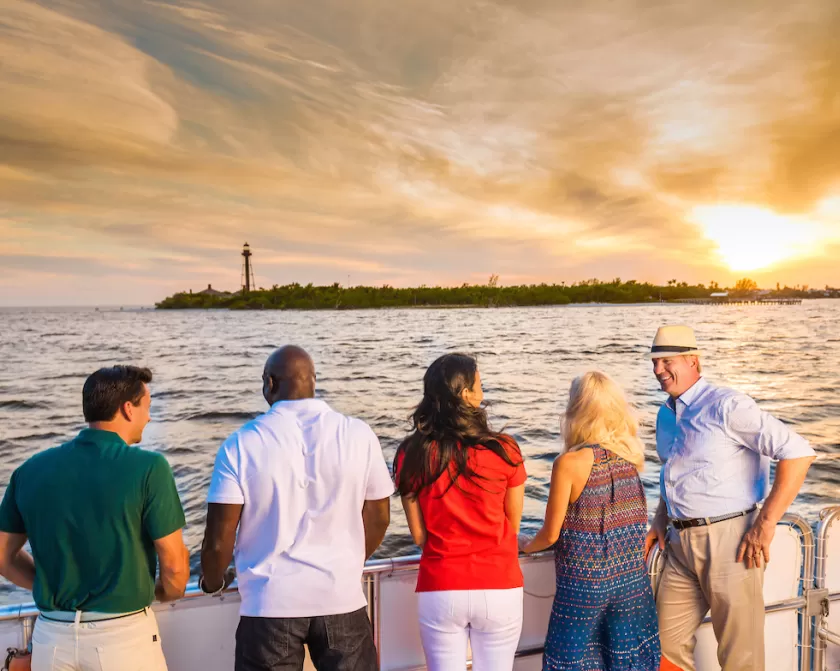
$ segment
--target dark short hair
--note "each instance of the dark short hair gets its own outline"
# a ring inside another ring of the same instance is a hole
[[[135,406],[139,404],[144,394],[144,383],[149,384],[152,380],[152,373],[150,369],[133,366],[120,365],[100,369],[89,376],[85,382],[83,389],[83,411],[85,419],[88,423],[108,421],[112,420],[124,403],[130,402]]]

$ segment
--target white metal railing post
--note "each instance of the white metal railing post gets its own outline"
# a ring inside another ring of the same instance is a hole
[[[815,586],[820,596],[824,598],[819,612],[815,613],[815,626],[813,671],[825,671],[826,665],[826,652],[827,642],[840,646],[840,636],[827,630],[824,625],[829,612],[830,597],[827,586],[827,545],[829,531],[832,525],[840,516],[840,505],[821,510],[816,536],[815,569]]]
[[[814,640],[813,616],[810,611],[810,598],[814,585],[814,558],[815,550],[814,533],[807,521],[799,515],[785,514],[780,522],[786,523],[800,532],[803,549],[802,588],[802,593],[805,603],[799,608],[800,624],[800,671],[811,671]]]
[[[382,638],[381,597],[381,573],[376,573],[372,576],[373,580],[373,597],[372,601],[374,605],[374,616],[372,620],[373,631],[377,657],[377,668],[381,667],[381,642]]]

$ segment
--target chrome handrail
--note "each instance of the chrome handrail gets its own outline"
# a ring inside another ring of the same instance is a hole
[[[421,555],[412,555],[410,556],[372,560],[366,563],[363,570],[363,577],[387,573],[395,573],[401,571],[412,570],[418,567]],[[30,617],[36,617],[40,611],[32,601],[27,603],[0,606],[0,621],[19,619]],[[176,605],[180,601],[210,596],[199,589],[197,582],[189,584],[184,596],[177,601],[163,604],[156,602],[156,606]],[[238,586],[235,580],[221,595],[238,594]],[[532,559],[532,556],[522,556],[520,560]]]
[[[223,592],[219,596],[215,597],[200,590],[196,582],[188,586],[185,595],[176,601],[162,603],[160,602],[154,602],[153,607],[157,608],[174,607],[179,603],[185,600],[192,600],[200,597],[217,598],[224,598],[231,595],[238,595],[238,588],[235,582]],[[8,605],[0,607],[0,621],[29,618],[38,616],[40,612],[36,605],[32,602],[22,603],[24,604],[12,605]]]
[[[379,574],[390,574],[413,570],[419,567],[420,559],[420,554],[400,557],[370,560],[366,563],[363,571],[363,575]],[[519,554],[519,560],[520,564],[526,564],[540,561],[552,555],[552,551],[549,550],[531,554]]]
[[[819,638],[835,645],[840,646],[840,635],[834,633],[822,627],[818,629]]]
[[[814,533],[809,523],[799,515],[787,514],[782,517],[781,523],[787,523],[799,530],[802,536],[803,554],[802,582],[801,588],[807,604],[807,592],[814,587],[814,570],[815,540]],[[804,671],[811,671],[814,648],[814,619],[808,616],[804,605],[800,611],[801,640],[800,645],[801,654],[800,661],[800,669]]]
[[[817,527],[816,540],[815,585],[817,589],[822,590],[826,589],[827,568],[827,545],[829,530],[834,523],[840,516],[840,506],[823,509],[820,513],[820,520]],[[827,648],[827,643],[840,645],[836,639],[836,635],[824,628],[824,617],[820,617],[816,627],[816,633],[814,644],[813,671],[824,671]],[[840,599],[840,592],[828,595],[828,602]]]
[[[802,615],[802,628],[800,670],[811,671],[812,650],[814,646],[813,671],[825,671],[818,664],[824,663],[825,640],[833,642],[836,635],[824,629],[821,618],[806,617],[805,613],[808,603],[807,592],[815,585],[824,590],[826,562],[825,544],[828,528],[840,515],[840,506],[822,511],[817,536],[817,552],[815,552],[815,536],[809,524],[800,515],[786,514],[781,521],[799,532],[803,548],[803,564],[802,573],[803,595],[764,605],[767,613],[794,610],[800,611]],[[363,571],[363,579],[377,650],[381,649],[382,625],[381,621],[380,580],[384,577],[417,569],[420,561],[420,555],[398,557],[366,561]],[[25,630],[39,613],[34,603],[0,606],[0,621],[22,620],[22,634],[25,638]],[[179,603],[200,598],[225,600],[228,596],[238,597],[238,588],[235,582],[219,596],[208,595],[201,591],[195,583],[191,584],[181,600],[164,604],[156,603],[155,608],[177,607]],[[657,546],[651,554],[649,565],[649,571],[655,586],[658,575],[657,564],[660,554]],[[552,551],[519,556],[520,563],[529,563],[542,561],[550,555]],[[829,595],[829,601],[840,600],[840,591]],[[520,652],[524,654],[538,654],[539,650],[535,649]]]

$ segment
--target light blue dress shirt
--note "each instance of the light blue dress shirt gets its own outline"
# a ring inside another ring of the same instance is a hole
[[[702,378],[677,399],[669,398],[659,410],[656,426],[657,452],[663,464],[660,474],[660,490],[671,518],[686,519],[720,516],[743,511],[764,500],[769,492],[770,459],[785,460],[815,455],[808,442],[780,421],[758,407],[754,400],[745,394],[729,388],[715,386]]]

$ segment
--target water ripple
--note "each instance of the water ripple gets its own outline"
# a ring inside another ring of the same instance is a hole
[[[649,462],[642,478],[652,506],[657,498],[659,466],[653,444],[654,418],[663,399],[645,354],[658,324],[691,323],[706,350],[705,371],[711,381],[740,388],[813,442],[820,454],[792,511],[814,518],[819,508],[836,503],[840,472],[840,369],[830,362],[840,361],[840,301],[817,301],[794,307],[758,306],[705,307],[675,305],[315,312],[183,312],[63,310],[51,311],[2,310],[0,385],[0,486],[5,486],[13,469],[30,455],[71,438],[82,427],[81,386],[85,375],[100,366],[123,362],[150,366],[154,371],[152,420],[145,433],[144,446],[164,453],[172,465],[189,522],[185,534],[195,569],[203,531],[207,489],[216,451],[227,435],[265,409],[260,378],[265,358],[275,346],[292,342],[308,348],[318,367],[318,394],[338,410],[368,421],[379,436],[388,462],[407,429],[407,418],[421,396],[423,369],[443,352],[461,349],[479,357],[491,421],[520,439],[529,475],[524,515],[525,524],[537,524],[543,514],[552,461],[562,445],[559,422],[572,377],[594,367],[612,374],[624,387],[638,411]],[[416,551],[395,498],[390,531],[377,556],[402,556]],[[0,585],[0,601],[17,597]]]

